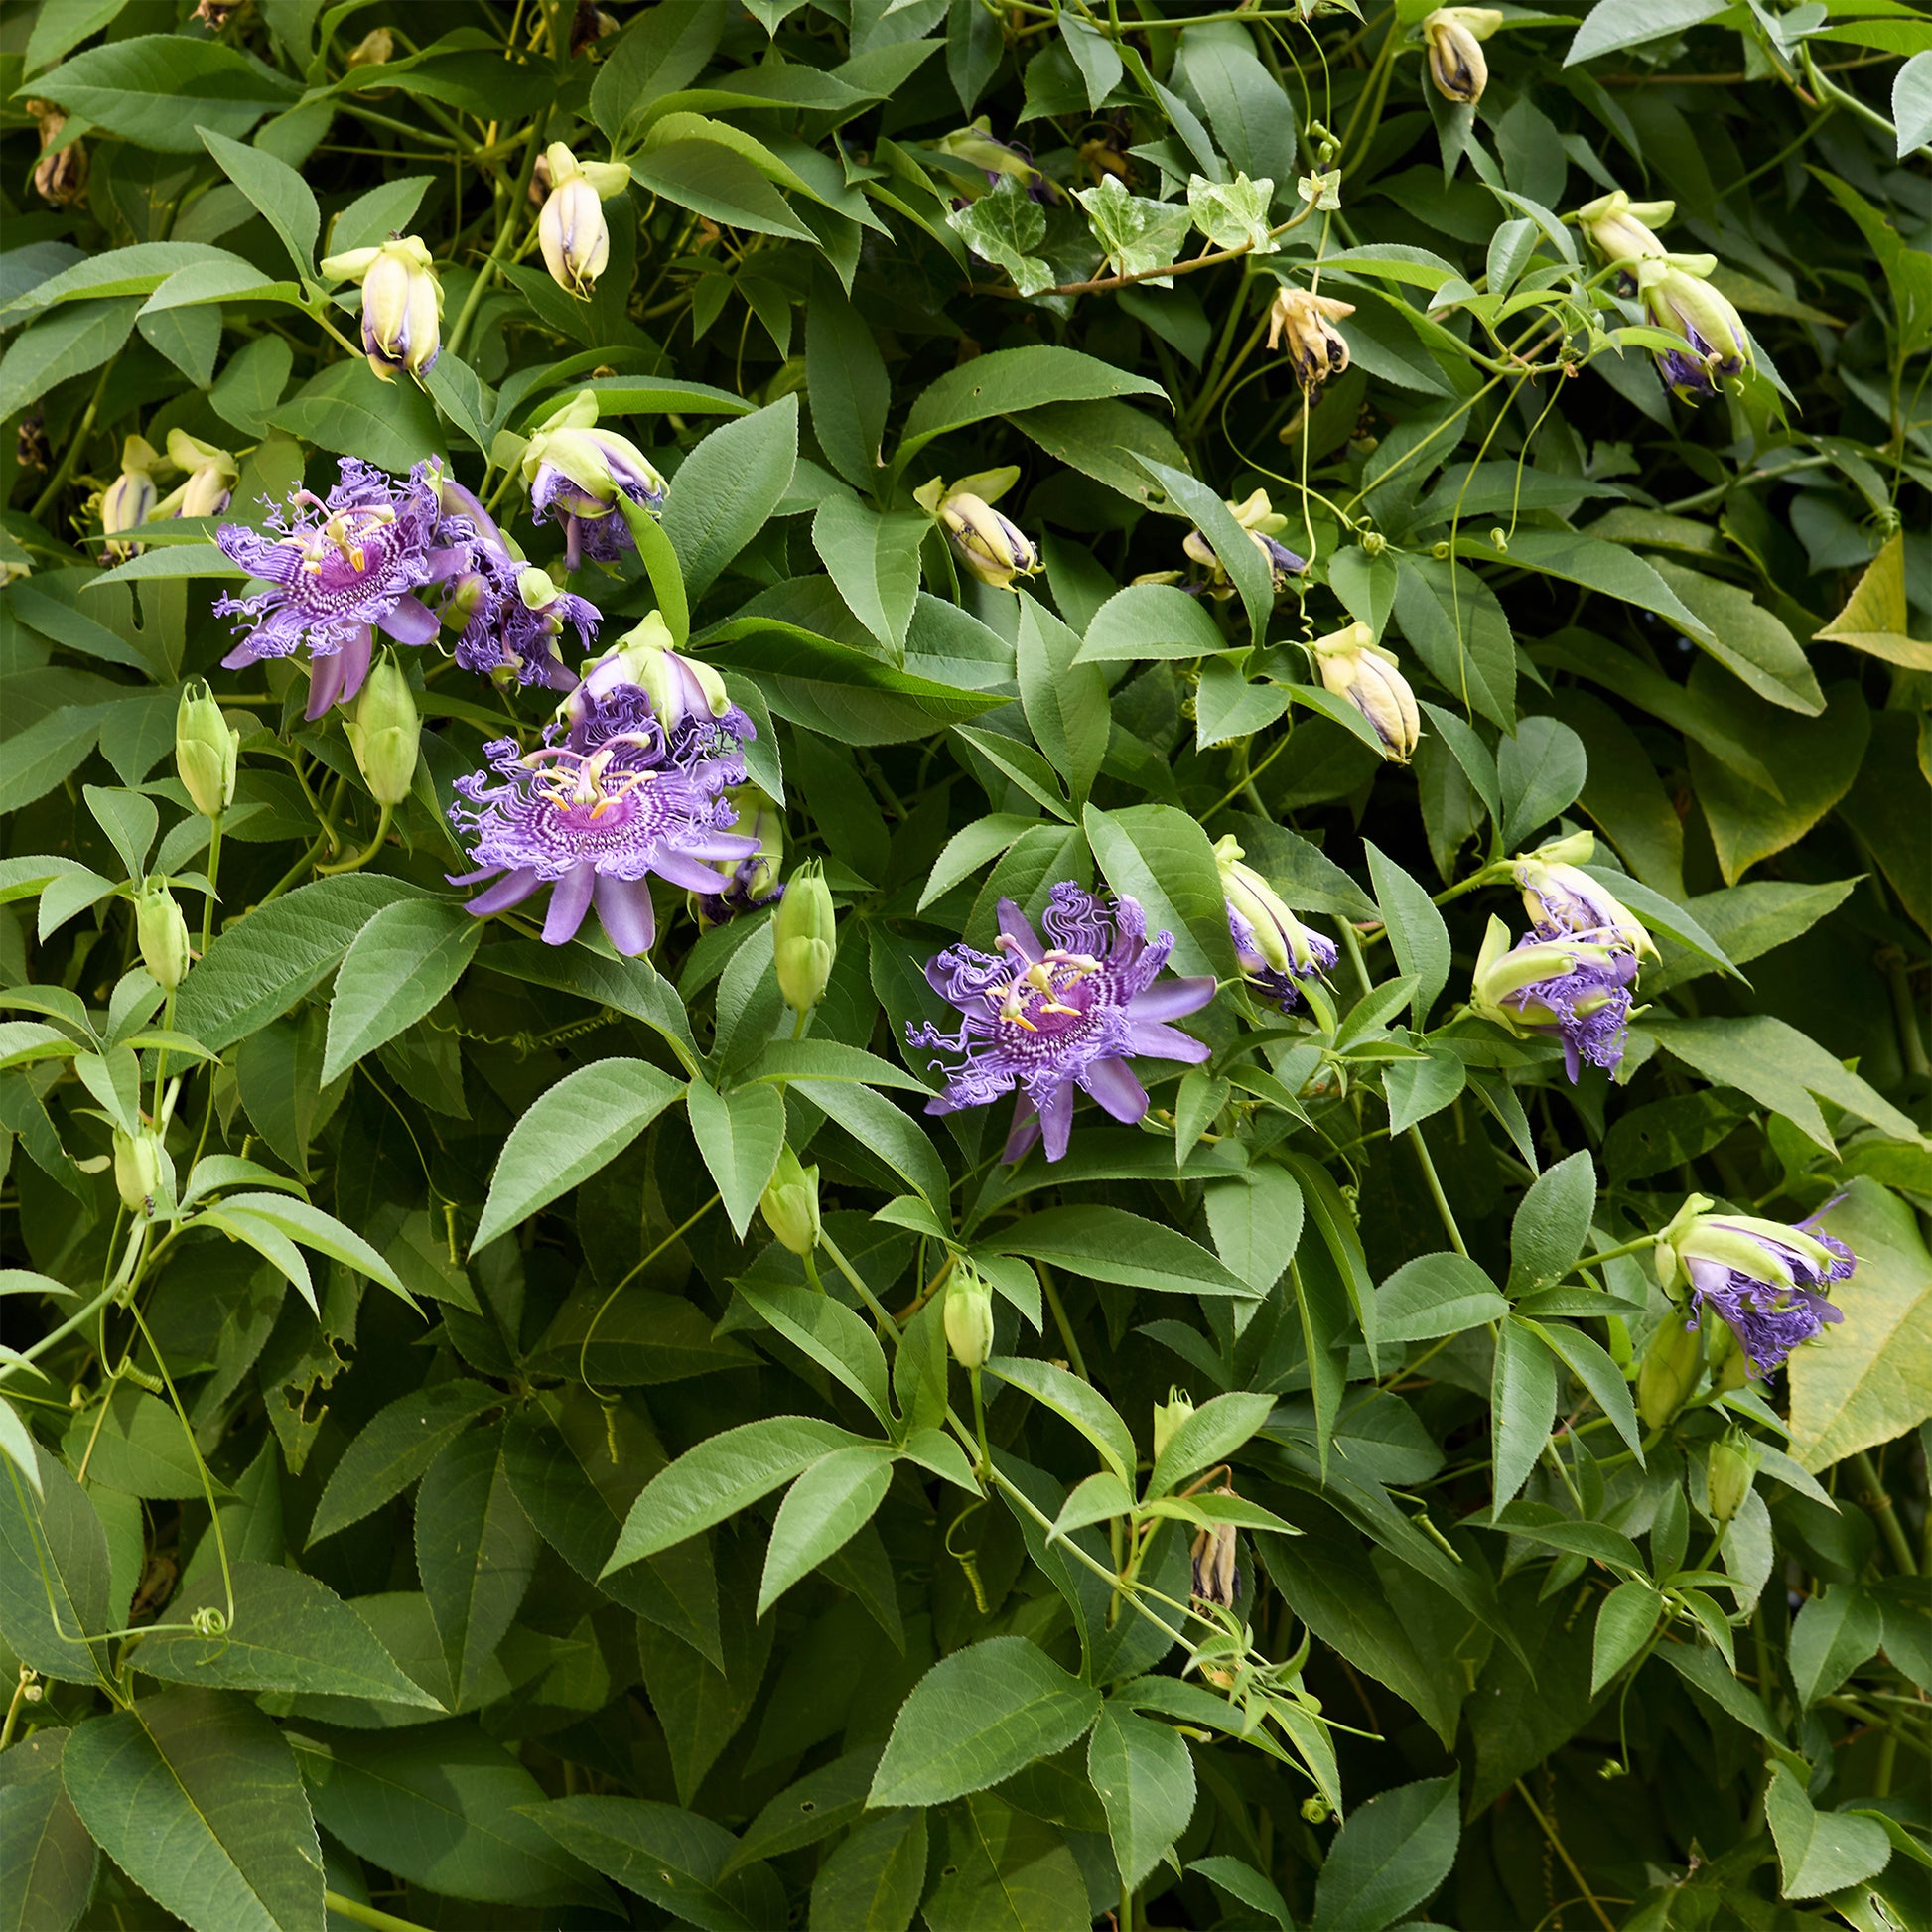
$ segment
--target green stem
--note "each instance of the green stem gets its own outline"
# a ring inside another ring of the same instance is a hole
[[[383,1932],[428,1932],[425,1928],[416,1923],[385,1912],[373,1906],[346,1897],[333,1890],[325,1890],[325,1905],[331,1913]]]
[[[1552,1821],[1547,1818],[1536,1804],[1523,1780],[1515,1780],[1515,1788],[1551,1847],[1557,1854],[1594,1915],[1606,1932],[1617,1932],[1615,1927],[1558,1834]]]
[[[316,869],[320,875],[333,876],[355,872],[365,867],[377,854],[386,840],[390,829],[394,807],[385,801],[380,807],[378,821],[373,835],[366,847],[351,859],[331,865],[319,865]]]
[[[17,1681],[6,1713],[4,1724],[0,1724],[0,1752],[4,1752],[11,1742],[21,1707],[25,1700],[33,1675],[29,1667],[22,1665],[19,1670]]]
[[[483,263],[443,345],[453,354],[457,351],[511,243],[528,202],[528,192],[542,147],[551,109],[546,105],[532,125],[525,157],[503,211],[492,248]]]
[[[40,520],[68,482],[91,432],[101,402],[118,357],[112,357],[104,366],[79,422],[69,438],[66,451],[52,478],[28,514],[36,521]]]
[[[110,1303],[121,1290],[117,1281],[82,1309],[39,1340],[0,1363],[0,1381],[4,1381],[87,1322]]]
[[[1895,1565],[1901,1575],[1912,1577],[1918,1576],[1918,1569],[1889,1495],[1884,1488],[1878,1472],[1867,1451],[1861,1450],[1850,1459],[1863,1488],[1863,1503],[1882,1534]]]
[[[1048,1268],[1043,1263],[1035,1265],[1045,1297],[1066,1351],[1067,1361],[1075,1373],[1084,1381],[1088,1376],[1083,1356],[1072,1330],[1061,1299]]]
[[[1439,1215],[1456,1253],[1466,1258],[1469,1254],[1419,1126],[1412,1126],[1408,1131],[1408,1136]]]
[[[216,814],[210,820],[210,834],[207,874],[209,886],[205,901],[201,938],[201,952],[206,955],[211,942],[211,932],[221,850],[222,828],[222,814]]]

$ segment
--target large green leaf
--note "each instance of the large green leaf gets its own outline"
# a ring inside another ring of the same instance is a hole
[[[118,40],[76,56],[35,81],[35,91],[139,147],[181,154],[199,154],[204,127],[237,140],[264,115],[290,106],[300,90],[280,73],[219,42],[165,33]]]
[[[1170,930],[1175,939],[1171,961],[1175,972],[1233,979],[1238,971],[1229,932],[1226,903],[1211,846],[1195,819],[1172,806],[1149,803],[1106,813],[1089,803],[1082,820],[1096,862],[1116,893],[1137,898],[1146,914],[1149,933]]]
[[[689,597],[695,602],[766,521],[785,493],[797,459],[798,400],[795,394],[713,431],[690,454],[674,476],[662,511],[661,526],[676,553]]]
[[[1173,1726],[1109,1704],[1102,1708],[1088,1742],[1087,1771],[1106,1809],[1115,1860],[1126,1887],[1138,1886],[1186,1828],[1195,1806],[1195,1775],[1187,1745]]]
[[[450,992],[474,954],[482,935],[482,923],[454,904],[437,900],[403,900],[378,910],[357,933],[340,967],[330,1009],[327,1046],[320,1080],[327,1086],[348,1067],[427,1015]]]
[[[1159,384],[1069,348],[1035,345],[984,354],[948,372],[926,388],[912,405],[895,460],[895,469],[902,469],[912,456],[935,437],[973,423],[1049,404],[1140,394],[1166,396]]]
[[[9,1875],[0,1892],[0,1932],[70,1932],[91,1896],[98,1860],[97,1850],[66,1792],[62,1776],[62,1760],[69,1731],[55,1725],[19,1738],[0,1758],[0,1869]]]
[[[39,1492],[12,1459],[0,1463],[0,1636],[28,1667],[59,1680],[79,1683],[101,1682],[108,1662],[106,1645],[82,1641],[82,1634],[109,1630],[110,1566],[106,1534],[96,1510],[62,1461],[39,1448]]]
[[[1443,1882],[1454,1861],[1459,1838],[1457,1780],[1452,1776],[1387,1789],[1350,1814],[1328,1852],[1317,1882],[1315,1923],[1326,1932],[1378,1932],[1419,1905]]]
[[[1045,1261],[1093,1280],[1180,1293],[1251,1296],[1255,1291],[1199,1245],[1173,1229],[1121,1209],[1092,1204],[1044,1209],[1002,1231],[991,1245],[1001,1252]]]
[[[686,1106],[693,1136],[717,1186],[735,1232],[743,1239],[762,1192],[774,1172],[785,1142],[785,1108],[782,1094],[772,1087],[757,1083],[721,1093],[702,1080],[692,1080],[686,1091]]]

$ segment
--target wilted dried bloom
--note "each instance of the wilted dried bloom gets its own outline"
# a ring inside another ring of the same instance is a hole
[[[615,17],[599,8],[593,0],[577,0],[569,38],[569,55],[574,58],[599,41],[617,33],[621,24]]]
[[[1287,588],[1290,576],[1306,569],[1306,560],[1279,541],[1277,533],[1287,527],[1288,517],[1274,510],[1267,490],[1258,488],[1245,500],[1226,499],[1225,506],[1269,565],[1273,590],[1278,594]],[[1209,571],[1209,582],[1201,590],[1217,602],[1229,599],[1234,587],[1221,559],[1207,536],[1196,528],[1183,539],[1183,551],[1194,562]],[[1173,581],[1150,578],[1136,581]]]
[[[1472,105],[1480,99],[1488,81],[1486,61],[1479,44],[1501,27],[1504,16],[1497,9],[1454,6],[1436,9],[1421,23],[1433,81],[1440,94],[1454,103]]]
[[[1272,352],[1285,344],[1303,389],[1311,392],[1349,367],[1350,357],[1346,341],[1333,324],[1355,313],[1354,305],[1284,284],[1270,306],[1267,345]]]
[[[78,137],[57,147],[69,118],[63,109],[43,100],[32,99],[24,104],[38,123],[42,152],[33,172],[34,187],[43,199],[57,206],[69,206],[80,200],[85,191],[88,174],[88,156]]]
[[[19,418],[16,435],[16,459],[20,469],[41,472],[47,472],[52,466],[53,459],[43,417],[37,413]]]
[[[1233,1523],[1221,1523],[1199,1529],[1190,1547],[1191,1594],[1196,1602],[1229,1609],[1238,1599],[1241,1591],[1237,1561],[1237,1533]],[[1237,1493],[1225,1483],[1209,1493],[1229,1498]]]

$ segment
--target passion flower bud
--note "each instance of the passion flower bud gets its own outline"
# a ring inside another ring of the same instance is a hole
[[[995,588],[1010,589],[1015,578],[1033,575],[1041,568],[1041,556],[1034,541],[991,505],[1018,481],[1019,469],[1011,467],[966,477],[949,486],[935,479],[913,493],[916,501],[936,519],[956,560],[974,578]]]
[[[958,1363],[970,1372],[979,1370],[994,1350],[994,1321],[991,1286],[962,1260],[956,1262],[947,1287],[943,1311],[943,1323],[949,1347]]]
[[[135,897],[137,938],[143,964],[163,991],[173,993],[186,977],[191,963],[191,943],[185,916],[166,885],[151,879]]]
[[[585,389],[550,413],[533,431],[519,462],[519,475],[528,489],[534,521],[562,520],[567,530],[566,568],[574,570],[586,552],[599,561],[611,562],[633,544],[626,524],[617,511],[620,495],[653,512],[662,505],[668,484],[629,438],[600,427],[597,392]]]
[[[160,1149],[154,1136],[145,1130],[132,1137],[116,1126],[112,1131],[113,1169],[116,1187],[122,1203],[131,1214],[144,1215],[151,1212],[153,1195],[158,1187],[161,1173]]]
[[[1745,1432],[1734,1426],[1710,1449],[1707,1465],[1707,1507],[1712,1520],[1722,1526],[1735,1519],[1749,1495],[1761,1456],[1758,1446]]]
[[[551,184],[539,216],[538,238],[546,266],[554,282],[578,299],[588,299],[609,261],[610,238],[601,203],[624,191],[630,180],[628,169],[620,163],[580,163],[566,144],[558,142],[548,146],[544,157]]]
[[[809,862],[796,873],[772,915],[776,979],[782,998],[798,1013],[808,1012],[821,1002],[834,964],[836,915],[831,896],[817,862]]]
[[[1666,1313],[1646,1347],[1637,1378],[1637,1410],[1647,1430],[1666,1426],[1678,1413],[1696,1388],[1703,1366],[1702,1336],[1674,1310]]]
[[[585,664],[581,681],[559,707],[559,715],[574,725],[585,723],[597,703],[619,688],[632,685],[645,691],[654,712],[668,733],[689,719],[720,721],[732,716],[735,708],[717,668],[673,649],[671,632],[660,612],[653,611],[610,649]]]
[[[140,544],[117,540],[149,520],[156,512],[158,493],[153,473],[168,463],[142,436],[134,435],[124,441],[120,473],[101,494],[99,506],[105,543],[101,563],[126,561],[140,552]]]
[[[1278,533],[1287,526],[1287,516],[1274,510],[1267,490],[1258,488],[1245,500],[1226,499],[1225,506],[1269,566],[1273,590],[1278,594],[1287,588],[1291,576],[1308,568],[1306,560],[1278,540]],[[1207,537],[1196,528],[1183,539],[1183,552],[1210,573],[1205,593],[1219,603],[1233,596],[1233,584],[1220,557]]]
[[[186,480],[156,510],[156,514],[183,517],[207,517],[218,515],[227,508],[239,469],[232,455],[177,428],[168,433],[168,461],[186,474]]]
[[[1414,754],[1420,735],[1419,712],[1414,693],[1399,669],[1396,655],[1375,642],[1369,626],[1358,621],[1338,632],[1316,639],[1311,647],[1322,683],[1328,691],[1351,702],[1376,732],[1386,759],[1406,764]]]
[[[1153,1412],[1153,1451],[1158,1461],[1173,1435],[1194,1414],[1194,1406],[1185,1392],[1176,1387],[1171,1389],[1169,1400],[1166,1404],[1155,1404]]]
[[[1285,344],[1303,390],[1313,392],[1329,378],[1346,370],[1351,360],[1347,342],[1333,324],[1355,313],[1354,305],[1334,299],[1322,297],[1294,286],[1282,286],[1270,307],[1267,346],[1273,352]]]
[[[394,40],[392,31],[385,27],[378,27],[366,34],[349,53],[345,64],[350,69],[361,67],[387,64],[393,58]]]
[[[1612,1072],[1621,1064],[1628,1022],[1634,1012],[1630,989],[1639,969],[1631,943],[1612,931],[1544,936],[1540,928],[1510,946],[1508,930],[1499,919],[1491,919],[1472,974],[1471,1008],[1519,1036],[1541,1035],[1562,1040],[1569,1079],[1576,1083],[1584,1060]]]
[[[783,890],[779,883],[783,854],[783,815],[775,803],[755,784],[735,787],[726,794],[736,816],[735,833],[758,841],[756,851],[745,859],[718,864],[719,884],[714,892],[688,894],[688,901],[702,931],[707,930],[745,912],[770,905]]]
[[[1653,325],[1684,337],[1688,351],[1674,348],[1655,352],[1658,365],[1668,385],[1684,400],[1695,401],[1716,393],[1719,378],[1738,375],[1753,364],[1749,336],[1735,307],[1705,278],[1717,267],[1715,256],[1670,256],[1638,261],[1634,271],[1644,308]]]
[[[818,1189],[819,1168],[803,1167],[788,1143],[782,1149],[775,1171],[760,1197],[760,1213],[777,1240],[792,1253],[802,1256],[811,1253],[819,1242],[821,1227]]]
[[[385,648],[363,686],[345,730],[358,767],[377,805],[394,808],[408,797],[418,759],[421,721],[407,678],[391,651]]]
[[[1481,98],[1488,78],[1486,61],[1479,44],[1502,26],[1503,14],[1497,9],[1454,6],[1436,9],[1421,23],[1432,78],[1439,93],[1453,103],[1473,105]]]
[[[1675,215],[1675,202],[1633,203],[1625,192],[1618,189],[1587,204],[1578,210],[1577,223],[1607,263],[1633,263],[1642,259],[1663,257],[1667,251],[1652,229],[1667,224]]]
[[[1291,1011],[1299,996],[1297,981],[1318,977],[1334,965],[1337,955],[1335,943],[1306,928],[1261,875],[1243,863],[1243,848],[1231,834],[1219,840],[1213,850],[1226,903],[1230,932],[1237,955],[1249,980],[1276,1001],[1284,1012]]]
[[[444,296],[427,246],[414,235],[324,259],[320,269],[327,279],[359,281],[362,291],[362,344],[371,368],[382,381],[390,381],[399,369],[421,378],[432,368],[440,351],[440,324]]]
[[[208,818],[219,818],[233,801],[241,734],[228,725],[207,684],[191,683],[184,687],[177,714],[176,760],[178,773],[198,812]]]

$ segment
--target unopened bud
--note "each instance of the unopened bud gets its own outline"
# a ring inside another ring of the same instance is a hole
[[[174,992],[186,977],[191,963],[191,943],[185,917],[167,886],[152,880],[136,895],[135,903],[138,944],[144,966],[163,991]]]
[[[609,262],[610,236],[601,202],[622,192],[630,180],[628,169],[621,163],[580,163],[567,145],[552,142],[544,156],[551,185],[539,215],[538,230],[541,251],[552,279],[574,297],[588,298]]]
[[[1194,1406],[1186,1393],[1177,1387],[1171,1389],[1169,1402],[1155,1405],[1153,1413],[1153,1449],[1157,1461],[1173,1436],[1194,1414]]]
[[[1318,639],[1311,646],[1321,681],[1328,691],[1351,702],[1375,731],[1387,759],[1406,763],[1414,754],[1420,735],[1419,711],[1413,691],[1398,666],[1396,654],[1375,642],[1368,625],[1358,622]]]
[[[1441,95],[1457,104],[1475,104],[1484,92],[1488,76],[1486,63],[1479,42],[1494,33],[1504,20],[1501,11],[1491,8],[1452,6],[1438,9],[1424,19],[1422,27],[1433,82]]]
[[[117,1127],[112,1134],[114,1179],[119,1197],[130,1213],[145,1214],[151,1210],[152,1199],[160,1180],[160,1150],[155,1137],[146,1130],[132,1137]]]
[[[994,1322],[991,1287],[964,1260],[956,1262],[947,1288],[943,1311],[943,1323],[949,1346],[958,1364],[972,1372],[982,1367],[994,1349]]]
[[[420,719],[407,678],[391,651],[385,649],[366,679],[345,729],[356,763],[377,804],[394,807],[408,797],[416,766],[420,740]]]
[[[219,817],[233,801],[241,734],[228,724],[207,683],[186,685],[177,710],[176,763],[180,778],[198,812],[208,818]]]
[[[168,462],[142,436],[132,435],[124,440],[120,473],[101,494],[99,508],[105,541],[102,563],[124,561],[139,552],[140,545],[118,540],[153,517],[159,496],[153,473]]]
[[[1666,1426],[1678,1413],[1696,1387],[1703,1366],[1703,1337],[1699,1331],[1688,1327],[1676,1310],[1665,1314],[1646,1347],[1637,1378],[1637,1408],[1647,1430]]]
[[[776,977],[780,993],[790,1007],[800,1013],[814,1009],[823,997],[832,972],[836,947],[836,916],[831,895],[816,861],[799,868],[772,915]]]
[[[1724,1526],[1735,1518],[1749,1495],[1761,1455],[1755,1443],[1740,1429],[1733,1427],[1709,1452],[1707,1467],[1707,1500],[1712,1521]]]
[[[392,380],[395,371],[404,370],[420,378],[428,374],[440,352],[440,322],[444,297],[429,251],[421,238],[411,235],[325,259],[320,266],[324,277],[359,281],[362,291],[362,345],[371,368],[382,381]]]
[[[770,1231],[786,1249],[801,1256],[811,1253],[819,1242],[821,1227],[818,1191],[818,1167],[803,1167],[788,1143],[782,1148],[777,1166],[759,1200],[760,1211]]]

